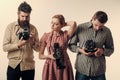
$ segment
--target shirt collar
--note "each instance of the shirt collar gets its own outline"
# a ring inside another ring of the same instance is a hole
[[[15,24],[15,26],[19,26],[18,21],[16,21]]]
[[[92,22],[90,22],[92,21],[88,22],[88,28],[93,28]],[[100,29],[99,30],[103,31],[103,28],[104,26]]]
[[[88,22],[88,28],[92,28],[93,26],[92,27],[92,22],[90,22],[92,21]]]
[[[52,33],[54,36],[58,37],[62,35],[63,33],[62,29],[59,34],[53,34],[53,31]]]
[[[18,26],[20,29],[20,26],[17,20],[15,23],[15,26]]]

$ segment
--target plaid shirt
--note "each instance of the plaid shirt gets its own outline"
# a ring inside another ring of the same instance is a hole
[[[78,29],[77,30],[71,39],[69,43],[69,49],[74,52],[75,52],[79,53],[77,55],[77,57],[75,65],[76,70],[83,74],[90,76],[95,76],[100,75],[105,73],[106,69],[106,63],[105,56],[110,56],[114,51],[114,47],[112,35],[110,29],[109,29],[106,27],[105,26],[100,29],[97,31],[94,30],[91,22],[88,22],[78,25]],[[86,56],[82,54],[78,51],[79,49],[80,48],[85,47],[85,43],[87,40],[91,40],[90,39],[94,40],[96,44],[96,47],[99,48],[103,48],[104,50],[104,52],[102,56],[98,57],[92,57]]]

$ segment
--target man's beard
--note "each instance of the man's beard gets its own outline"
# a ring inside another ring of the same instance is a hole
[[[19,24],[21,28],[29,28],[29,21],[20,21],[20,19],[18,19],[18,24]]]

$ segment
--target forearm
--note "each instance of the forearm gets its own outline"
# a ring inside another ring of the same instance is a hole
[[[66,21],[66,26],[75,26],[76,24],[76,22],[74,21],[68,21],[67,23]]]
[[[46,59],[50,59],[49,55],[47,55],[39,54],[39,59],[43,59],[42,60]]]
[[[79,47],[77,45],[69,43],[69,49],[73,52],[78,53],[79,51]]]
[[[77,29],[77,25],[75,21],[68,21],[70,22],[66,22],[66,26],[69,26],[68,34],[69,38],[71,37],[76,30]]]
[[[111,56],[114,51],[113,47],[112,49],[104,49],[103,55],[104,54],[106,56]]]
[[[103,48],[104,50],[103,54],[106,56],[111,56],[111,55],[114,51],[114,45],[112,35],[110,31],[107,35],[107,38],[105,43],[105,47]]]
[[[14,50],[19,50],[18,44],[3,44],[3,49],[5,52],[16,51]]]
[[[78,39],[77,34],[74,34],[72,38],[70,40],[68,44],[69,45],[69,49],[73,52],[74,52],[78,53],[79,51],[79,46],[77,45],[78,41]]]

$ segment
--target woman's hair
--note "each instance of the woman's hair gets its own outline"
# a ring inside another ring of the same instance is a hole
[[[26,2],[24,0],[24,2],[20,4],[18,8],[18,12],[21,11],[25,12],[26,13],[31,13],[32,9],[30,5]]]
[[[106,13],[102,11],[97,11],[93,16],[92,20],[93,19],[96,19],[102,23],[106,23],[108,19],[108,17]]]
[[[55,18],[59,19],[61,25],[65,25],[65,19],[63,15],[59,14],[55,15],[51,18]]]

